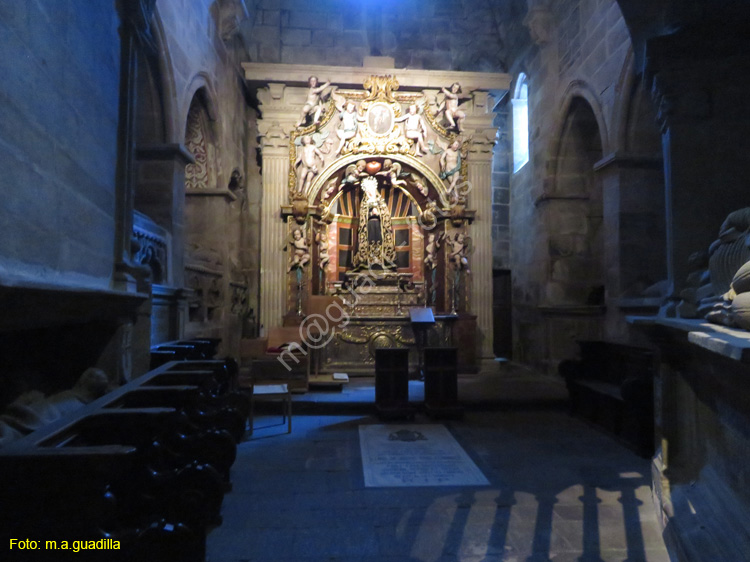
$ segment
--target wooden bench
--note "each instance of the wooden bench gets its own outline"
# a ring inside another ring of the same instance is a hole
[[[120,541],[120,549],[103,552],[107,560],[202,561],[205,556],[205,538],[208,527],[221,523],[220,507],[229,482],[229,473],[250,407],[243,395],[235,392],[237,371],[235,362],[205,360],[167,363],[124,385],[66,416],[0,449],[0,505],[0,539],[35,537],[58,541],[110,539]],[[82,553],[55,552],[55,560],[77,559]]]
[[[618,343],[602,341],[579,341],[580,359],[563,361],[559,366],[559,373],[564,377],[569,392],[571,413],[604,428],[641,455],[647,457],[652,456],[654,451],[654,421],[653,382],[657,367],[655,354],[651,350]]]

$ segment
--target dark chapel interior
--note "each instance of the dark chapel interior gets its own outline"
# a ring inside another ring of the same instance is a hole
[[[246,560],[567,560],[750,561],[750,382],[750,146],[750,4],[745,0],[301,0],[7,0],[0,3],[0,389],[0,558],[11,560],[126,560],[240,562]],[[472,482],[372,484],[365,442],[381,423],[397,442],[454,440],[482,477]],[[65,541],[95,541],[85,552],[59,547]],[[283,425],[267,427],[284,407]]]

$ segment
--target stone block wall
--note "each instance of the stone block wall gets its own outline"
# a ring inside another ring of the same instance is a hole
[[[80,3],[67,0],[42,0],[38,2],[1,2],[0,7],[0,75],[0,182],[4,201],[0,208],[0,284],[4,284],[8,276],[61,285],[109,288],[113,264],[115,191],[120,43],[118,33],[118,18],[110,3],[92,3],[81,10]]]
[[[219,303],[211,302],[217,313],[209,323],[189,326],[188,333],[196,335],[209,333],[224,338],[223,352],[230,352],[236,347],[242,315],[232,298],[240,292],[251,300],[243,308],[257,310],[259,268],[257,259],[258,245],[260,186],[260,172],[256,161],[255,110],[250,109],[240,65],[247,57],[241,37],[226,28],[226,6],[233,5],[240,21],[246,16],[240,3],[225,3],[225,9],[214,1],[204,0],[187,3],[176,0],[158,0],[157,13],[163,29],[163,56],[169,67],[175,97],[172,114],[173,143],[184,143],[188,111],[197,93],[208,114],[209,156],[213,171],[207,190],[224,194],[206,200],[201,196],[189,196],[186,201],[185,216],[185,244],[198,246],[215,256],[221,272]],[[228,190],[233,169],[241,173],[240,186]],[[243,20],[246,26],[253,19]]]
[[[505,45],[501,38],[503,21],[511,6],[494,3],[462,2],[458,0],[385,0],[375,3],[353,2],[346,0],[328,0],[317,2],[301,0],[262,0],[257,2],[252,24],[244,27],[252,62],[361,66],[365,55],[393,56],[397,68],[493,71],[503,71],[505,67]]]
[[[558,155],[566,152],[566,158],[576,158],[561,142],[569,134],[568,109],[579,108],[581,100],[591,108],[600,140],[595,148],[603,159],[626,150],[640,150],[624,146],[622,128],[627,127],[629,91],[623,91],[624,78],[630,75],[631,56],[628,30],[614,0],[566,0],[551,3],[541,24],[530,24],[537,43],[522,38],[525,31],[518,22],[508,30],[508,36],[520,39],[511,43],[512,74],[527,73],[529,81],[529,120],[530,162],[510,177],[511,268],[513,272],[514,348],[517,358],[533,363],[544,370],[553,371],[567,352],[575,350],[572,340],[596,337],[619,338],[624,331],[621,317],[607,323],[602,309],[584,299],[577,309],[556,306],[547,293],[548,283],[561,273],[552,267],[559,259],[554,229],[556,208],[566,209],[580,204],[561,200],[549,202],[564,195],[556,191],[563,185],[572,194],[575,184],[560,182]],[[642,259],[658,268],[665,251],[658,240],[645,240],[659,229],[642,222],[663,221],[663,216],[628,216],[629,210],[638,207],[630,198],[639,197],[637,190],[630,194],[621,174],[607,175],[597,163],[589,176],[597,186],[587,204],[599,218],[589,217],[589,231],[603,220],[605,242],[600,270],[605,272],[604,303],[608,310],[617,312],[624,281],[637,278],[632,269],[640,266],[632,261],[632,252],[621,258],[620,251],[622,243],[643,249]],[[655,184],[654,191],[664,190],[657,173],[641,174],[631,172],[630,177],[646,177]],[[658,129],[655,121],[649,125],[658,140]],[[654,260],[648,256],[649,244],[654,247]],[[558,332],[561,324],[566,324],[566,335]],[[651,153],[650,171],[654,168],[655,155]],[[590,159],[590,154],[582,154],[581,159]],[[653,143],[646,149],[653,153]],[[606,174],[607,190],[603,189]]]

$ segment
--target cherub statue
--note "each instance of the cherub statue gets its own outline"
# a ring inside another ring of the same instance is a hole
[[[330,84],[329,80],[318,86],[318,78],[315,76],[310,76],[308,80],[309,88],[307,98],[302,110],[299,120],[295,127],[302,127],[312,113],[312,124],[316,126],[319,122],[324,108],[324,91]]]
[[[434,270],[437,266],[437,257],[438,251],[445,236],[445,233],[437,233],[432,231],[428,233],[427,243],[425,246],[425,254],[424,263],[430,270]]]
[[[402,174],[402,167],[399,162],[395,162],[390,159],[385,159],[383,163],[383,169],[375,174],[386,176],[389,180],[391,185],[394,186],[406,187],[407,184],[405,180],[400,178]]]
[[[465,96],[461,95],[462,90],[461,86],[458,82],[454,82],[449,89],[442,87],[441,89],[445,96],[443,101],[438,108],[435,114],[435,119],[443,112],[449,124],[450,128],[454,128],[461,132],[463,131],[463,122],[466,116],[465,112],[459,109],[459,105],[462,99],[466,99],[470,96]]]
[[[329,254],[329,247],[327,227],[323,222],[321,228],[315,235],[315,239],[318,246],[318,264],[321,270],[325,271],[328,267],[330,259]]]
[[[343,96],[333,93],[332,95],[337,109],[339,112],[339,117],[341,122],[340,127],[335,131],[339,139],[339,145],[335,153],[337,157],[342,151],[347,141],[351,139],[356,135],[358,128],[358,122],[365,120],[356,113],[356,105],[352,100],[347,101]]]
[[[440,170],[439,177],[444,180],[448,180],[448,193],[452,200],[457,199],[456,187],[460,177],[461,166],[462,162],[461,143],[459,139],[455,139],[442,153],[439,160]]]
[[[287,271],[290,272],[292,269],[304,267],[310,260],[309,247],[308,243],[301,228],[296,228],[292,231],[292,235],[285,246],[285,251],[287,246],[291,248],[292,254],[290,263]]]
[[[318,174],[319,170],[316,161],[318,158],[323,165],[324,157],[319,149],[312,136],[307,135],[300,138],[300,148],[298,156],[295,162],[295,167],[299,166],[297,191],[300,193],[305,193],[310,186],[314,177]]]
[[[330,179],[326,185],[326,189],[322,197],[322,201],[326,201],[336,192],[337,192],[340,187],[337,176]]]
[[[405,137],[414,141],[415,152],[415,156],[420,156],[428,151],[427,147],[425,143],[426,127],[423,119],[420,113],[420,107],[415,103],[411,103],[406,114],[396,119],[396,121],[404,121]]]
[[[471,253],[472,249],[472,244],[471,239],[462,232],[458,231],[453,237],[449,236],[446,237],[446,242],[450,247],[448,255],[448,259],[451,265],[458,271],[465,270],[467,274],[471,274],[469,267],[468,257]]]

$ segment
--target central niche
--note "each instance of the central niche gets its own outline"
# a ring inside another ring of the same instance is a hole
[[[337,282],[345,282],[347,273],[381,270],[401,274],[411,274],[413,281],[423,281],[422,266],[423,253],[421,249],[422,235],[418,220],[422,209],[416,198],[426,198],[420,193],[413,193],[415,185],[411,170],[390,158],[361,159],[339,170],[332,178],[333,185],[345,185],[330,201],[323,200],[330,222],[328,226],[329,264],[326,273],[326,285],[331,286]],[[320,294],[323,287],[318,287],[316,293]],[[325,198],[327,192],[322,192],[321,197]]]

